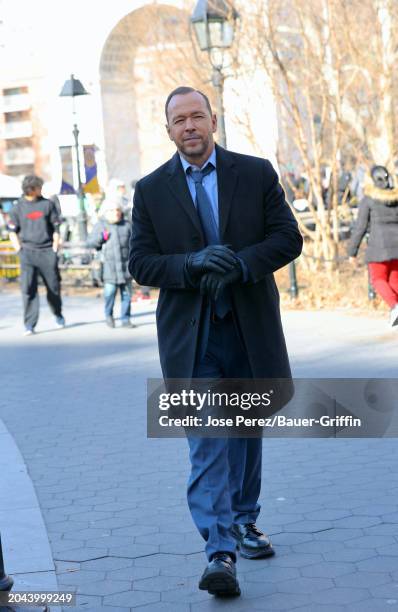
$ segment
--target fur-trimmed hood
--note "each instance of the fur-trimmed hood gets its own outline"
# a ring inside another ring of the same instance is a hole
[[[391,206],[397,204],[398,204],[398,188],[396,187],[392,189],[381,189],[375,186],[371,178],[367,176],[367,180],[364,187],[364,194],[374,200],[380,201],[384,204]]]

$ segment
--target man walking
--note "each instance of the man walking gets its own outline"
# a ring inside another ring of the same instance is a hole
[[[179,87],[169,95],[165,106],[168,134],[178,149],[172,159],[137,183],[132,214],[133,222],[129,267],[131,273],[138,283],[160,288],[157,322],[160,359],[164,378],[290,378],[290,370],[280,317],[278,293],[272,273],[300,255],[302,238],[271,163],[260,158],[229,152],[213,143],[217,122],[206,95],[189,87]],[[205,541],[208,563],[198,587],[216,595],[238,595],[240,591],[235,568],[237,546],[242,556],[253,558],[269,556],[274,552],[269,538],[257,528],[256,522],[260,509],[258,502],[261,480],[262,439],[188,437],[192,469],[188,487],[188,502],[194,522]]]
[[[39,316],[38,275],[40,274],[46,286],[48,304],[55,317],[56,325],[61,328],[65,326],[65,322],[62,312],[60,277],[58,266],[57,252],[59,243],[59,228],[60,220],[54,203],[42,196],[43,181],[39,176],[29,175],[24,178],[22,185],[23,196],[11,210],[8,228],[10,232],[10,240],[15,250],[20,256],[21,280],[21,287],[23,298],[25,335],[32,335],[35,330]]]

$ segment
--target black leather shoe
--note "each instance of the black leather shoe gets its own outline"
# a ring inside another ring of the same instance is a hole
[[[234,524],[232,527],[232,535],[236,538],[238,547],[240,551],[241,556],[248,559],[257,559],[272,556],[276,553],[275,552],[267,535],[263,533],[256,527],[255,523],[249,523],[244,525]]]
[[[207,590],[210,594],[222,597],[237,596],[241,593],[236,575],[236,570],[235,563],[229,553],[217,552],[213,556],[203,574],[199,583],[199,589],[203,590]]]

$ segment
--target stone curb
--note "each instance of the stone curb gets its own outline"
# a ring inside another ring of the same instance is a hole
[[[34,488],[25,463],[19,450],[14,440],[1,419],[0,420],[0,528],[6,573],[14,578],[13,591],[23,591],[58,590],[55,568],[49,543],[47,532]]]

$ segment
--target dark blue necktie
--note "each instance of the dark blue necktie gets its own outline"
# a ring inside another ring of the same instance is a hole
[[[207,245],[220,244],[219,234],[210,200],[202,184],[203,178],[216,168],[210,163],[202,170],[196,170],[191,167],[188,170],[195,184],[196,196],[195,200],[197,209],[206,243]],[[231,304],[229,296],[224,291],[214,304],[214,309],[216,314],[219,318],[223,318],[231,309]]]
[[[216,244],[220,244],[218,232],[210,200],[202,184],[203,178],[209,174],[214,170],[214,166],[210,163],[202,170],[194,170],[191,166],[190,173],[195,184],[196,196],[196,207],[201,223],[204,235],[207,245]]]

